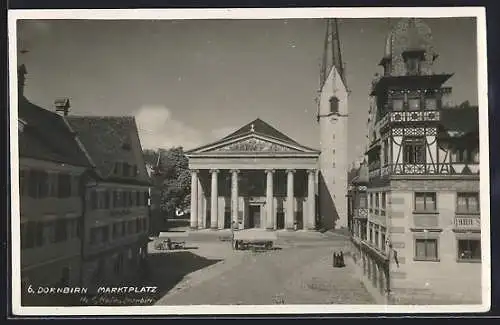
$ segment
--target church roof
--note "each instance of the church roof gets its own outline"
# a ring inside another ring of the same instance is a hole
[[[291,144],[298,145],[298,143],[278,130],[259,118],[258,118],[253,121],[245,125],[236,131],[221,139],[224,141],[242,136],[250,133],[254,133],[273,138],[286,142]]]
[[[300,147],[312,151],[317,151],[316,149],[310,148],[300,144],[296,141],[289,137],[261,119],[258,118],[246,124],[240,128],[226,136],[212,143],[195,148],[187,151],[186,153],[193,153],[193,152],[224,143],[240,138],[254,135],[277,141],[294,147]]]

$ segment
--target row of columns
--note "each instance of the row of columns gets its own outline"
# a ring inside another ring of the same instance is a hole
[[[191,228],[198,228],[198,209],[202,204],[201,186],[198,177],[198,170],[191,170],[191,213],[190,224]],[[285,212],[285,227],[291,229],[294,225],[294,176],[295,170],[287,169],[287,208]],[[211,190],[210,201],[211,210],[210,227],[214,229],[218,228],[218,169],[211,169]],[[306,227],[314,229],[315,225],[315,170],[312,169],[308,171],[308,201],[307,222]],[[231,207],[232,221],[237,223],[238,213],[238,198],[239,194],[238,181],[239,170],[233,169],[231,172]],[[274,191],[273,186],[273,175],[276,170],[270,169],[265,170],[266,176],[266,202],[267,216],[273,216],[273,195]],[[267,217],[265,227],[268,229],[275,229],[275,218]]]

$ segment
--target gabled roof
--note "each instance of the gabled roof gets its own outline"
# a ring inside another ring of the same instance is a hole
[[[97,169],[104,178],[117,178],[112,173],[117,162],[122,163],[127,163],[131,165],[136,165],[140,171],[133,179],[137,181],[149,182],[145,164],[142,158],[142,150],[138,136],[137,126],[134,117],[129,117],[111,116],[107,117],[95,116],[68,116],[67,120],[78,136],[95,164]],[[139,143],[140,158],[139,160],[133,147],[136,140]]]
[[[259,118],[258,118],[253,121],[245,125],[236,131],[221,139],[225,141],[231,139],[252,133],[270,137],[274,138],[281,141],[291,143],[289,144],[299,145],[296,141],[287,136],[269,124],[265,122]]]
[[[235,143],[239,140],[246,140],[253,141],[254,138],[258,141],[263,140],[269,140],[279,145],[283,145],[284,147],[297,148],[297,151],[303,150],[316,152],[317,150],[302,145],[284,134],[269,124],[259,118],[258,118],[246,124],[242,127],[217,141],[187,151],[186,154],[189,154],[197,152],[202,152],[211,148],[226,144]]]
[[[18,118],[23,121],[24,126],[23,131],[19,135],[19,151],[20,157],[28,157],[36,159],[53,161],[77,166],[90,167],[92,165],[84,151],[80,146],[75,135],[68,126],[62,116],[33,104],[23,96],[20,96],[18,106]]]

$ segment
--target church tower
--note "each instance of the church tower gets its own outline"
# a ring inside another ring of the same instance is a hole
[[[319,205],[319,227],[327,229],[347,227],[348,220],[347,215],[347,181],[348,161],[347,157],[348,137],[347,128],[348,124],[348,90],[346,82],[344,65],[342,61],[338,23],[337,19],[328,19],[326,23],[326,33],[324,42],[323,59],[320,74],[320,84],[317,120],[319,124],[321,154],[319,160],[319,176],[318,183]]]

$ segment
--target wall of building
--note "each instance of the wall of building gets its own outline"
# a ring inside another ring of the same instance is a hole
[[[20,162],[20,186],[21,256],[21,277],[28,283],[34,286],[39,285],[54,285],[61,280],[64,267],[69,269],[69,285],[75,286],[79,284],[81,243],[80,236],[80,227],[82,212],[81,198],[78,191],[79,177],[85,169],[81,167],[21,157]],[[58,197],[59,184],[57,176],[62,173],[70,176],[70,190],[65,197]],[[37,170],[47,172],[48,177],[45,182],[34,182],[34,178],[29,175],[31,170]],[[41,196],[34,195],[30,189],[34,184],[39,188],[44,187],[45,194]]]
[[[339,100],[339,110],[340,116],[334,115],[326,117],[320,117],[319,123],[320,135],[320,147],[321,153],[319,159],[319,165],[320,173],[318,181],[319,207],[319,214],[322,221],[322,227],[329,229],[336,228],[347,227],[347,200],[345,196],[347,189],[347,172],[348,168],[347,151],[348,145],[347,122],[347,117],[342,115],[348,114],[348,93],[344,84],[336,69],[332,68],[321,92],[319,102],[319,112],[320,116],[324,116],[330,114],[330,98],[335,95]]]
[[[125,272],[111,272],[113,267],[109,268],[109,263],[113,264],[117,254],[121,254],[126,262],[128,259],[130,247],[132,250],[132,258],[138,254],[138,250],[147,243],[147,236],[149,232],[149,222],[147,200],[143,194],[149,191],[146,186],[127,185],[115,183],[100,183],[95,187],[89,187],[87,190],[87,197],[91,197],[92,190],[101,193],[108,191],[119,190],[136,192],[140,192],[141,199],[138,204],[135,197],[133,205],[124,207],[113,207],[113,196],[110,197],[111,200],[108,208],[104,208],[101,197],[98,200],[98,208],[92,207],[92,200],[87,200],[85,227],[84,256],[84,267],[83,276],[87,286],[92,286],[95,279],[99,279],[99,281],[119,281],[128,274]],[[123,232],[120,235],[114,236],[114,225],[118,225]],[[99,276],[95,276],[99,261],[104,264]],[[93,239],[92,229],[101,228],[97,237]],[[127,268],[131,272],[135,272],[135,269]],[[108,235],[102,235],[105,230]]]
[[[390,218],[391,222],[390,232],[391,240],[398,253],[399,261],[399,268],[391,264],[391,284],[396,302],[404,302],[410,300],[435,301],[476,302],[480,302],[481,292],[481,263],[473,262],[457,262],[458,253],[457,240],[464,237],[480,239],[480,233],[464,234],[454,232],[457,192],[477,192],[479,188],[479,180],[438,181],[417,181],[405,180],[391,182]],[[438,261],[419,261],[415,259],[415,241],[417,239],[436,238],[438,241]],[[414,213],[414,192],[427,191],[436,192],[437,214],[433,215]],[[426,233],[418,229],[427,229]]]

